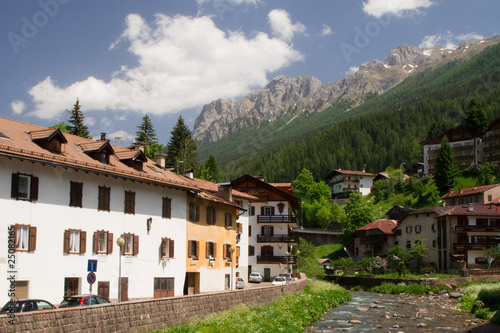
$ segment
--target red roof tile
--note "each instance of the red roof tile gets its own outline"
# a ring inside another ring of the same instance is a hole
[[[393,220],[386,219],[382,219],[373,222],[365,226],[358,229],[358,231],[362,231],[379,229],[381,231],[386,234],[393,234],[393,230],[397,225],[397,221]]]
[[[492,184],[494,185],[489,185],[479,186],[471,188],[461,189],[458,191],[454,191],[452,190],[447,194],[442,197],[442,199],[445,199],[457,197],[466,196],[483,193],[488,190],[489,190],[498,186],[500,186],[500,184]]]

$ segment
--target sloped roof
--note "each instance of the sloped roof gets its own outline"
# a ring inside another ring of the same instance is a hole
[[[461,189],[457,191],[452,190],[448,193],[446,195],[442,196],[442,199],[457,198],[455,197],[469,196],[471,195],[484,193],[486,191],[496,187],[500,186],[500,184],[494,184],[492,185],[485,185],[471,188]]]
[[[116,159],[110,164],[104,164],[97,161],[82,151],[81,145],[87,149],[98,149],[106,144],[113,148],[108,141],[96,141],[66,133],[62,133],[67,143],[61,153],[53,153],[41,147],[33,141],[29,133],[40,133],[40,136],[47,135],[46,128],[39,126],[23,122],[0,117],[0,132],[4,133],[8,138],[0,138],[0,155],[6,156],[14,158],[18,158],[82,170],[86,170],[119,177],[182,189],[195,191],[199,191],[199,189],[175,174],[167,170],[161,170],[155,171],[150,168],[144,168],[144,171],[138,171]],[[155,163],[148,159],[145,165],[154,167]]]
[[[358,229],[358,231],[362,231],[373,230],[377,229],[381,231],[386,234],[393,234],[393,229],[398,225],[397,221],[393,220],[386,219],[382,219],[373,222],[369,224]]]
[[[57,136],[62,143],[67,143],[66,139],[62,133],[58,128],[47,128],[49,129],[36,130],[29,133],[30,134],[33,141],[45,140],[49,140]]]
[[[461,216],[465,215],[470,216],[500,216],[500,207],[496,205],[458,205],[454,206],[449,206],[447,210],[438,215],[438,217],[445,216]]]
[[[349,175],[362,176],[366,176],[375,177],[375,174],[364,172],[366,171],[360,171],[348,170],[336,169],[338,170],[334,170],[327,176],[327,180],[328,179],[332,178],[337,175]]]
[[[115,154],[119,160],[138,160],[142,162],[146,162],[147,158],[143,151],[139,149],[116,148],[115,149]]]

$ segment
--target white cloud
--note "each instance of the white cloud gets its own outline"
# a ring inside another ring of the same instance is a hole
[[[288,12],[284,10],[280,9],[273,9],[268,15],[268,21],[271,26],[274,35],[283,40],[288,41],[292,40],[296,33],[300,33],[305,34],[306,29],[304,25],[300,22],[293,24],[290,16]]]
[[[352,75],[356,74],[359,70],[359,67],[357,67],[351,66],[353,67],[350,67],[348,71],[344,74],[347,75]]]
[[[429,7],[435,3],[431,0],[368,0],[367,2],[363,2],[363,10],[366,14],[371,15],[375,17],[380,17],[386,14],[390,15],[401,16],[408,13],[418,13],[420,8],[425,8]]]
[[[176,112],[208,103],[217,98],[235,98],[267,83],[267,74],[303,59],[303,55],[284,40],[273,38],[259,31],[250,39],[240,32],[224,32],[217,28],[211,18],[207,16],[193,18],[179,15],[172,17],[157,13],[154,22],[150,24],[137,14],[129,14],[126,19],[125,28],[120,39],[109,47],[113,48],[120,43],[129,43],[128,51],[138,58],[138,67],[130,68],[124,66],[113,74],[108,82],[92,77],[61,87],[50,75],[28,91],[35,105],[33,114],[41,118],[51,119],[61,114],[78,97],[87,110],[109,110],[136,111],[157,115]]]
[[[456,38],[459,41],[471,41],[480,40],[486,38],[482,35],[478,34],[474,32],[474,33],[465,34],[457,35]]]
[[[321,32],[321,36],[325,36],[333,34],[332,28],[330,26],[323,24],[323,28]]]
[[[17,100],[10,103],[11,107],[11,108],[14,114],[21,114],[24,110],[26,106],[24,102],[22,101]]]
[[[483,36],[476,33],[463,34],[455,36],[454,34],[448,31],[444,34],[426,35],[420,44],[418,48],[431,48],[437,45],[443,46],[447,48],[456,48],[458,43],[465,41],[470,41],[479,40],[484,38]]]
[[[88,126],[94,126],[96,123],[97,122],[95,118],[94,117],[90,117],[86,116],[84,120],[85,125]]]

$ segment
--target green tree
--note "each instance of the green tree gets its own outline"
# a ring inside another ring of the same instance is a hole
[[[406,252],[400,245],[395,245],[387,251],[387,255],[390,263],[391,263],[393,267],[395,267],[398,272],[399,276],[403,275],[404,276],[405,275],[407,270],[406,268],[409,262],[411,256],[410,253]]]
[[[301,273],[305,273],[310,279],[314,275],[319,279],[323,279],[325,275],[324,269],[317,259],[314,254],[314,246],[310,243],[303,239],[301,239],[298,248],[300,252],[298,256],[299,260],[300,270]]]
[[[57,128],[62,132],[65,133],[69,133],[68,130],[69,124],[63,121],[64,122],[61,122],[49,127],[50,128],[54,129]]]
[[[213,180],[215,182],[219,182],[221,179],[221,174],[217,161],[213,155],[210,155],[207,160],[205,164],[205,168],[207,169],[210,176]]]
[[[478,181],[479,185],[488,185],[495,184],[496,179],[495,174],[495,167],[493,163],[489,162],[480,167]]]
[[[342,234],[342,238],[346,241],[350,241],[353,237],[356,230],[365,225],[371,222],[372,218],[372,213],[369,207],[363,202],[360,193],[351,193],[350,197],[346,201],[344,207],[345,214],[346,216],[344,228]]]
[[[81,106],[79,103],[79,99],[77,99],[73,109],[70,111],[71,115],[69,122],[71,124],[67,127],[68,133],[76,135],[82,137],[87,138],[91,138],[88,128],[84,123],[84,116],[81,110]]]
[[[500,245],[494,245],[496,246],[492,246],[484,251],[485,255],[488,259],[489,267],[491,267],[491,262],[492,264],[493,260],[500,260]]]
[[[215,181],[210,173],[210,170],[203,165],[200,165],[197,169],[195,173],[195,177],[201,179],[216,183],[215,182],[217,181]]]
[[[474,139],[474,165],[478,165],[477,156],[477,138],[481,136],[485,132],[488,127],[488,122],[486,113],[480,104],[479,100],[475,97],[470,99],[465,111],[466,116],[464,126],[467,131]]]
[[[411,247],[409,251],[411,255],[412,258],[416,258],[417,260],[417,269],[418,273],[420,273],[422,266],[422,259],[426,257],[429,249],[423,242],[423,239],[419,235]]]
[[[443,193],[454,187],[457,178],[459,174],[458,168],[456,165],[454,153],[450,145],[447,137],[445,136],[441,142],[441,146],[438,152],[435,165],[436,169],[434,177],[437,186],[440,192]]]
[[[307,169],[303,169],[299,174],[296,179],[292,181],[293,191],[294,189],[294,195],[302,202],[308,200],[308,193],[310,188],[315,182],[312,173]]]
[[[178,122],[171,132],[171,137],[167,146],[166,167],[177,168],[179,173],[184,174],[185,170],[196,169],[197,165],[196,159],[197,157],[197,146],[191,135],[191,132],[185,124],[183,119],[180,115]]]
[[[142,120],[142,123],[137,127],[138,131],[136,132],[136,136],[135,140],[144,146],[144,151],[147,156],[153,160],[154,156],[151,152],[151,145],[157,142],[156,132],[155,131],[151,120],[146,113]]]

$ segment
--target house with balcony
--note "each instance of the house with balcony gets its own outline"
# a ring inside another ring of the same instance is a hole
[[[387,251],[395,245],[394,233],[393,230],[398,225],[397,221],[388,219],[380,219],[360,228],[355,232],[353,248],[354,258],[357,261],[365,257],[372,257],[374,256],[387,257]]]
[[[326,178],[326,183],[330,186],[332,194],[332,198],[348,198],[351,193],[360,193],[362,196],[367,195],[371,192],[371,188],[373,184],[373,180],[376,175],[374,174],[368,173],[364,170],[360,171],[346,170],[337,169],[339,170],[333,170]]]
[[[290,184],[286,186],[277,187],[265,182],[263,177],[254,177],[247,174],[231,182],[234,189],[258,198],[248,205],[248,272],[260,272],[265,281],[271,281],[272,277],[287,271],[294,273],[294,266],[298,263],[295,255],[297,240],[292,234],[291,229],[298,227],[299,220],[293,214],[293,209],[299,209],[300,205],[296,197],[290,192],[291,188]]]
[[[117,147],[110,144],[103,134],[98,141],[63,133],[58,129],[51,129],[0,117],[0,201],[2,212],[0,243],[6,245],[4,252],[0,254],[0,269],[6,277],[8,271],[16,277],[16,298],[42,298],[58,304],[64,296],[88,292],[90,286],[86,278],[89,259],[97,260],[96,280],[92,291],[115,301],[182,295],[186,273],[187,244],[186,237],[186,217],[188,210],[188,197],[196,197],[201,190],[181,177],[165,169],[160,161],[155,162],[147,158],[141,149]],[[8,268],[7,251],[8,242],[15,247],[15,263]],[[1,279],[0,287],[6,290],[10,289],[9,280]],[[0,301],[3,305],[8,299],[6,293],[0,295]],[[117,244],[117,239],[124,240],[121,246]]]
[[[451,205],[476,204],[483,205],[487,204],[494,203],[498,204],[500,197],[500,184],[494,184],[490,185],[487,185],[464,189],[459,189],[455,191],[451,188],[448,193],[440,198],[445,201],[446,205]]]

